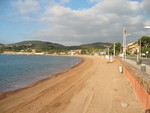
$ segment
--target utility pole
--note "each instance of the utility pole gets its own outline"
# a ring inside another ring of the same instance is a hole
[[[126,59],[126,35],[127,33],[125,27],[123,30],[123,59]]]
[[[115,42],[114,44],[114,58],[116,53],[115,46]]]
[[[108,49],[108,56],[110,56],[109,51],[109,46]]]
[[[126,58],[126,48],[127,50],[126,43],[126,33],[125,35],[125,39],[124,37],[125,45],[125,60]]]
[[[141,40],[142,36],[140,39],[140,59],[142,56],[142,49],[141,44]]]
[[[123,60],[124,58],[124,35],[125,27],[123,30],[123,52],[122,50],[123,56]]]
[[[127,34],[127,32],[125,28],[123,30],[123,55],[124,57],[122,58],[126,59],[126,53],[127,49],[126,44],[126,38],[128,35],[132,35],[131,34]]]
[[[110,49],[108,45],[107,49],[108,55],[108,59],[110,62],[110,54],[109,53]]]

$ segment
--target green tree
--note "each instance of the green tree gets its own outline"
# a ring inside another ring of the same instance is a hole
[[[117,55],[121,52],[122,48],[121,47],[121,43],[120,42],[116,42],[115,45],[115,54]],[[111,44],[109,52],[109,54],[112,54],[113,56],[114,52],[114,44]]]
[[[145,55],[147,51],[148,52],[147,56],[150,57],[150,36],[145,36],[141,37],[138,41],[138,45],[140,46],[141,44],[141,53],[145,53]]]
[[[0,46],[0,53],[3,53],[3,50]]]
[[[122,43],[118,42],[115,44],[116,54],[116,55],[120,54],[120,53],[122,50],[121,44]]]
[[[86,54],[87,53],[86,50],[82,49],[84,50],[81,50],[81,54]]]
[[[32,52],[32,49],[27,49],[26,52]]]

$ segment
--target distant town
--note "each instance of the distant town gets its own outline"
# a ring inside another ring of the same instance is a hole
[[[48,42],[38,41],[23,41],[21,42],[20,42],[12,44],[0,44],[0,53],[3,54],[15,54],[34,55],[79,55],[83,54],[90,55],[105,55],[109,53],[111,55],[113,55],[114,53],[114,45],[115,47],[115,53],[116,56],[120,56],[122,54],[123,50],[122,44],[120,42],[112,43],[106,43],[98,42],[89,44],[85,44],[78,46],[65,46],[60,44]],[[135,56],[137,53],[137,48],[141,47],[140,48],[142,58],[143,57],[150,57],[150,37],[148,36],[143,36],[138,40],[135,42],[134,42],[127,44],[127,49],[126,51],[128,56]]]

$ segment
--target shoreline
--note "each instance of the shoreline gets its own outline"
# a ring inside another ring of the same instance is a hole
[[[114,113],[118,112],[119,113],[143,113],[141,105],[134,94],[133,90],[123,74],[118,72],[118,67],[119,65],[115,62],[111,63],[107,63],[107,60],[101,57],[97,56],[80,56],[85,60],[79,64],[68,70],[62,73],[57,74],[50,78],[44,79],[35,83],[24,89],[19,90],[14,92],[7,93],[6,97],[0,100],[0,107],[1,113],[110,113],[108,112]]]
[[[68,69],[63,70],[59,72],[57,72],[53,74],[48,74],[47,77],[43,78],[39,80],[34,81],[26,85],[26,86],[15,89],[10,90],[8,91],[0,92],[0,100],[3,99],[16,92],[20,92],[19,91],[34,87],[35,86],[41,83],[42,82],[49,80],[55,77],[67,72],[76,67],[80,65],[84,62],[84,58],[80,56],[77,56],[73,55],[75,56],[67,55],[48,55],[49,56],[59,56],[57,57],[61,56],[65,56],[70,57],[80,58],[82,60],[76,64],[76,62],[73,66],[72,64]],[[47,56],[47,55],[43,55],[43,56]]]

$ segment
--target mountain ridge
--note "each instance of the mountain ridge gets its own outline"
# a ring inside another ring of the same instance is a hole
[[[25,40],[27,41],[23,41],[10,44],[1,44],[0,42],[0,45],[9,47],[9,46],[13,47],[14,46],[24,46],[33,48],[46,47],[58,48],[63,49],[89,49],[93,48],[96,49],[100,48],[98,49],[103,49],[112,44],[110,43],[100,42],[96,42],[87,44],[83,44],[75,46],[67,46],[57,43],[50,42],[46,41],[32,40]]]

